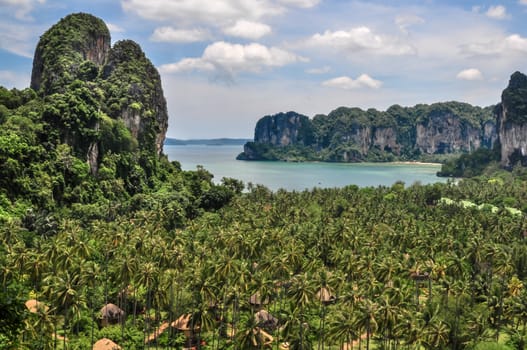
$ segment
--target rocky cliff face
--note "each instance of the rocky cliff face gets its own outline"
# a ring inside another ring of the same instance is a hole
[[[436,113],[430,116],[426,122],[417,124],[416,129],[416,146],[422,154],[444,154],[474,151],[482,145],[482,135],[484,131],[481,127],[477,128],[463,122],[460,117],[450,112],[444,113]]]
[[[102,71],[103,86],[112,86],[118,88],[111,91],[108,97],[109,113],[111,117],[121,119],[131,132],[134,137],[138,139],[141,148],[155,151],[158,155],[162,153],[166,133],[168,126],[168,115],[166,101],[164,97],[159,74],[151,62],[146,56],[138,44],[130,40],[118,41],[111,50],[109,57]]]
[[[356,126],[354,125],[348,130],[344,132],[341,138],[342,142],[344,143],[357,145],[362,155],[366,155],[371,145],[372,137],[372,128],[368,127]],[[352,158],[346,151],[343,157],[346,161]]]
[[[519,72],[515,72],[511,77],[508,86],[502,93],[502,102],[498,107],[499,137],[501,148],[501,165],[509,168],[519,162],[523,165],[527,167],[527,76]]]
[[[263,159],[258,153],[259,148],[267,152],[268,148],[255,146],[259,144],[269,147],[286,147],[292,145],[298,145],[308,147],[314,151],[314,159],[318,160],[351,162],[365,160],[392,160],[396,159],[411,160],[423,155],[462,153],[470,152],[482,147],[490,148],[495,144],[497,137],[493,108],[484,109],[461,103],[451,102],[431,105],[420,105],[413,107],[392,106],[387,112],[380,112],[372,109],[365,111],[355,108],[340,107],[327,115],[318,115],[312,121],[304,116],[300,117],[293,112],[264,117],[257,124],[255,131],[255,141],[245,148],[246,153],[250,153],[250,157],[246,157],[242,154],[240,159]],[[301,141],[298,135],[305,135],[298,130],[310,130],[309,137],[303,137]]]
[[[89,118],[102,119],[104,114],[124,124],[136,140],[139,148],[161,154],[168,124],[168,114],[159,74],[153,65],[146,57],[138,44],[129,40],[121,41],[110,47],[111,40],[108,28],[102,20],[89,14],[77,13],[63,18],[42,36],[35,51],[31,81],[31,87],[42,97],[53,95],[58,98],[72,92],[71,85],[85,87],[91,91],[98,91],[100,96],[95,99],[81,99],[83,103],[91,104],[89,109],[97,111]],[[84,140],[62,140],[74,147],[81,146],[73,151],[84,153],[93,173],[96,173],[101,159],[101,152],[105,151],[98,137],[100,122],[87,124],[81,121],[84,131],[68,133],[75,135],[90,135]],[[85,132],[86,127],[94,129],[91,133]]]
[[[297,144],[307,145],[311,141],[312,135],[307,135],[310,131],[308,130],[311,124],[308,117],[294,112],[290,112],[286,113],[281,113],[271,116],[264,117],[258,121],[255,131],[254,140],[258,143],[262,143],[280,147]]]
[[[379,127],[381,128],[376,128],[374,134],[371,145],[378,148],[383,151],[392,152],[397,155],[400,155],[401,146],[397,142],[397,133],[395,129],[390,127]],[[368,145],[369,150],[370,145]]]

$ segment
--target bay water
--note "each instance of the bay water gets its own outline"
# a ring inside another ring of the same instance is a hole
[[[439,182],[447,182],[446,178],[437,177],[436,172],[440,170],[440,164],[361,163],[292,162],[274,161],[244,161],[236,160],[236,156],[244,150],[242,145],[223,145],[189,144],[187,145],[164,145],[164,152],[170,161],[179,161],[183,170],[195,170],[200,165],[213,174],[215,183],[219,183],[223,177],[239,179],[245,183],[261,184],[274,191],[280,189],[301,191],[306,189],[343,187],[352,184],[362,187],[372,186],[376,187],[381,185],[390,186],[397,181],[403,181],[407,186],[417,182],[424,184]]]

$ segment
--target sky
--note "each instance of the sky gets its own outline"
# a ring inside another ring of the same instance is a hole
[[[255,124],[262,116],[293,111],[312,117],[317,114],[327,114],[340,106],[385,109],[392,105],[412,106],[421,103],[460,101],[482,106],[496,104],[514,71],[527,72],[527,0],[494,1],[426,0],[383,0],[363,1],[341,0],[24,0],[0,0],[0,85],[9,88],[29,87],[34,51],[40,36],[51,26],[70,13],[83,12],[90,13],[104,20],[110,29],[113,42],[129,38],[137,42],[160,72],[169,113],[168,137],[183,139],[208,138],[253,138]]]

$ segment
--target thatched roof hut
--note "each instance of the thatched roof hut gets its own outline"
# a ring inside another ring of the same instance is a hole
[[[98,340],[93,346],[92,350],[121,350],[122,348],[114,342],[112,340],[105,338],[101,338],[103,339]]]
[[[25,305],[31,313],[36,313],[40,311],[43,312],[47,312],[49,309],[49,307],[42,302],[40,302],[34,299],[29,299],[31,300],[26,301]]]
[[[267,310],[260,310],[254,314],[255,320],[259,327],[270,330],[275,329],[278,325],[278,319],[270,314]]]
[[[316,294],[316,299],[318,300],[324,304],[328,304],[333,303],[336,299],[337,298],[333,295],[332,294],[328,288],[324,287],[322,287]]]
[[[188,313],[190,314],[185,314],[181,315],[178,319],[172,322],[171,325],[172,327],[182,331],[191,329],[191,322],[192,314]]]
[[[100,313],[102,321],[102,325],[105,326],[105,325],[118,323],[124,320],[125,312],[116,305],[111,303],[109,303],[105,305],[105,306],[101,308]]]
[[[176,320],[171,323],[171,327],[172,327],[184,332],[184,333],[187,337],[191,337],[192,333],[196,333],[200,331],[200,328],[198,324],[194,324],[193,330],[192,327],[192,315],[193,314],[189,313],[188,314],[184,314],[182,315]]]

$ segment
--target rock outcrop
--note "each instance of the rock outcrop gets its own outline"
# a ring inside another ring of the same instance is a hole
[[[266,116],[259,120],[256,127],[254,138],[255,142],[266,143],[275,146],[285,146],[297,144],[306,145],[310,144],[313,139],[311,124],[308,117],[294,112],[289,112],[285,113],[280,113],[273,116]]]
[[[464,103],[449,102],[409,107],[392,106],[385,112],[370,109],[366,111],[356,108],[339,107],[327,115],[318,115],[311,119],[292,112],[263,117],[256,125],[254,142],[247,143],[244,148],[244,152],[237,158],[251,160],[274,159],[294,159],[295,154],[302,153],[302,159],[341,162],[404,160],[414,160],[423,155],[430,155],[472,152],[481,147],[492,148],[498,137],[493,107],[482,108],[474,107]],[[276,148],[282,149],[275,153]]]
[[[421,153],[428,154],[444,154],[465,152],[469,152],[479,148],[482,144],[484,131],[481,126],[475,127],[465,122],[458,116],[451,112],[444,112],[440,113],[434,113],[428,117],[426,122],[416,124],[416,146]]]
[[[168,126],[168,115],[166,101],[164,97],[159,73],[136,42],[129,40],[124,40],[116,43],[111,50],[107,61],[102,70],[103,86],[114,87],[108,94],[107,104],[109,108],[108,113],[111,117],[121,119],[138,141],[141,148],[154,151],[158,154],[162,153],[166,133]]]
[[[159,74],[138,44],[130,40],[118,41],[112,49],[110,34],[106,25],[101,19],[85,13],[76,13],[63,18],[42,35],[35,51],[31,81],[31,87],[43,98],[53,95],[50,100],[69,100],[73,91],[90,91],[92,96],[74,96],[87,106],[83,111],[93,111],[84,117],[89,123],[79,119],[80,115],[75,116],[75,126],[59,114],[49,113],[55,126],[71,129],[61,135],[61,142],[69,144],[77,155],[83,155],[90,166],[92,173],[97,173],[99,163],[104,152],[115,151],[100,135],[105,130],[118,130],[120,122],[127,127],[138,148],[158,155],[162,153],[166,133],[168,126],[168,114]],[[103,124],[108,116],[115,122]]]
[[[527,166],[527,76],[519,72],[515,72],[511,77],[508,85],[502,94],[502,102],[497,108],[499,128],[499,137],[501,148],[501,165],[505,167],[510,167],[518,163]]]

